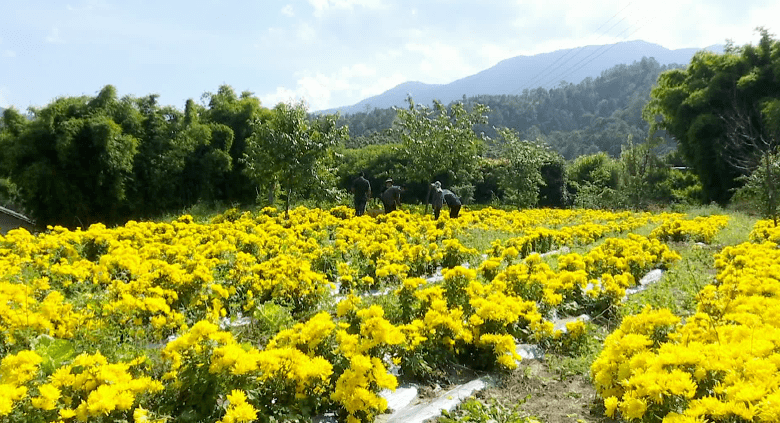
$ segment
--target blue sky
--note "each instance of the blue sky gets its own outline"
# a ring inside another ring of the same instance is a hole
[[[304,99],[312,110],[349,105],[408,81],[447,83],[483,70],[507,58],[587,45],[641,39],[671,48],[700,47],[723,43],[728,38],[741,45],[759,40],[753,28],[763,26],[776,33],[780,1],[747,1],[657,0],[652,2],[620,0],[573,1],[445,0],[412,1],[352,0],[249,1],[175,0],[70,0],[64,1],[0,0],[0,107],[41,107],[60,96],[94,95],[106,84],[114,85],[121,96],[159,94],[161,104],[182,108],[189,97],[199,102],[201,95],[228,83],[238,92],[250,90],[269,108],[281,101]]]

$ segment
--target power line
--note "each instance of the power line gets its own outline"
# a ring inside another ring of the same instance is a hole
[[[617,44],[613,44],[606,46],[607,48],[587,62],[581,63],[597,53],[598,49],[574,65],[568,70],[558,76],[547,80],[542,86],[552,83],[555,79],[561,80],[565,80],[565,78],[573,74],[589,64],[607,52]],[[627,39],[647,25],[657,19],[658,15],[653,16],[625,37]],[[627,31],[636,25],[636,22],[621,32],[618,36]],[[682,13],[687,13],[693,6],[693,4],[689,4],[688,8]]]
[[[571,57],[567,59],[558,66],[562,66],[575,57],[586,47],[584,46],[578,48],[570,49],[563,55],[559,57],[538,73],[521,87],[511,92],[514,94],[518,94],[527,88],[529,88],[539,79],[544,77],[545,73],[551,68],[560,60],[574,52],[575,54]],[[598,27],[595,32],[597,33],[605,26],[616,17],[630,6],[633,2],[630,2]],[[600,39],[613,28],[626,19],[626,17],[624,17],[614,24],[602,34],[600,34],[596,41]]]
[[[591,62],[605,53],[615,46],[617,44],[609,44],[600,46],[588,55],[581,60],[562,72],[557,73],[557,75],[551,78],[547,79],[544,83],[540,84],[540,87],[544,87],[552,83],[556,80],[565,80],[565,78],[571,75],[575,72]],[[599,54],[595,57],[583,65],[584,66],[576,67],[597,53]],[[617,35],[618,37],[630,29],[632,28],[630,26],[622,31]],[[604,50],[600,52],[598,51]]]

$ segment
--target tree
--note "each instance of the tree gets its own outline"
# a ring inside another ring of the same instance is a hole
[[[540,187],[545,185],[541,172],[547,152],[543,146],[529,141],[520,140],[517,132],[507,128],[500,128],[499,134],[502,144],[501,157],[504,161],[504,165],[499,168],[498,187],[504,191],[504,202],[522,207],[532,207],[538,204]]]
[[[397,109],[398,125],[396,131],[400,133],[402,155],[408,162],[406,176],[408,180],[418,182],[431,182],[432,178],[442,175],[446,175],[450,184],[462,183],[470,180],[477,166],[478,160],[484,147],[485,136],[476,134],[473,129],[476,124],[487,124],[486,113],[490,110],[485,106],[477,103],[469,110],[461,103],[455,103],[449,109],[440,102],[434,101],[433,109],[420,105],[416,105],[410,96],[407,100],[409,105],[407,109]],[[426,213],[427,209],[427,195],[426,197]]]
[[[120,220],[127,212],[128,204],[126,194],[132,176],[133,160],[137,150],[138,141],[133,132],[142,126],[140,116],[131,99],[117,99],[115,88],[109,85],[103,88],[96,97],[82,97],[60,98],[42,109],[31,109],[35,120],[22,124],[14,114],[5,120],[5,131],[12,135],[3,137],[8,149],[4,152],[10,164],[9,174],[12,181],[18,187],[25,207],[40,224],[59,224],[74,226],[100,221],[112,222]]]
[[[601,152],[593,155],[580,156],[569,165],[567,172],[570,186],[569,191],[573,193],[574,203],[577,207],[590,208],[618,208],[624,206],[620,190],[620,164],[605,153]]]
[[[261,101],[250,92],[244,90],[239,97],[230,86],[224,85],[219,87],[216,93],[204,93],[203,98],[208,100],[208,108],[205,112],[202,120],[203,124],[221,124],[233,131],[232,142],[228,150],[232,166],[221,182],[220,190],[223,194],[225,201],[232,202],[251,203],[257,198],[256,184],[247,176],[252,172],[244,172],[245,164],[242,160],[246,152],[248,140],[262,123],[270,117],[270,110],[261,106]]]
[[[751,173],[759,164],[758,158],[776,149],[778,139],[771,136],[770,123],[775,119],[778,108],[774,106],[780,97],[780,44],[766,30],[759,28],[761,39],[758,46],[747,45],[739,48],[730,47],[723,55],[700,51],[693,58],[687,69],[666,72],[661,75],[644,110],[645,119],[651,124],[651,134],[661,128],[679,142],[679,150],[693,166],[701,181],[708,200],[725,204],[738,184],[737,178]]]
[[[261,124],[247,140],[247,146],[243,161],[245,168],[244,172],[257,183],[264,186],[274,185],[278,182],[286,192],[285,209],[289,213],[290,202],[294,193],[308,189],[322,192],[328,188],[331,181],[327,179],[332,170],[325,167],[325,160],[339,142],[348,136],[348,127],[337,128],[335,115],[322,116],[310,121],[307,117],[307,109],[303,103],[294,104],[280,103],[275,107],[269,120]]]
[[[621,187],[629,203],[637,210],[643,209],[652,198],[653,182],[652,178],[654,174],[654,170],[659,168],[659,162],[653,153],[653,148],[661,141],[657,138],[642,144],[634,145],[630,136],[627,145],[623,147],[620,159],[621,172],[622,180]]]
[[[777,227],[780,216],[780,202],[777,197],[777,191],[780,186],[780,153],[767,153],[761,159],[761,164],[748,176],[743,177],[745,185],[738,190],[735,197],[744,201],[756,207],[761,213],[766,218],[772,219],[775,227]]]

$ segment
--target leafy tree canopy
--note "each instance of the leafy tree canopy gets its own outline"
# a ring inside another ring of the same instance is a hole
[[[716,54],[704,51],[696,54],[687,68],[668,71],[659,76],[658,86],[652,90],[652,98],[644,110],[645,119],[651,124],[651,131],[664,130],[678,142],[680,151],[689,162],[700,179],[708,201],[727,202],[738,183],[735,178],[751,173],[760,163],[760,157],[776,148],[780,132],[780,43],[760,27],[761,39],[757,46],[747,45],[740,47],[729,46],[725,54]]]

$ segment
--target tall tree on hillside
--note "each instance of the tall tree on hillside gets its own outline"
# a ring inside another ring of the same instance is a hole
[[[286,195],[285,208],[288,213],[292,196],[305,190],[322,192],[327,189],[326,178],[331,169],[324,168],[325,160],[335,146],[343,139],[348,137],[348,128],[336,126],[336,116],[332,115],[321,116],[313,120],[308,119],[306,106],[302,103],[294,104],[280,103],[273,110],[269,120],[261,124],[247,140],[246,152],[243,159],[244,171],[258,186],[272,187],[279,182]]]
[[[398,121],[398,129],[402,141],[401,154],[408,162],[406,179],[416,182],[430,182],[439,175],[446,174],[451,184],[461,183],[469,180],[477,166],[478,160],[484,148],[485,135],[475,133],[474,125],[487,123],[488,107],[477,103],[469,110],[461,103],[455,103],[449,109],[436,100],[432,109],[422,105],[417,105],[410,96],[407,98],[408,109],[397,109]]]
[[[693,166],[701,181],[708,200],[724,203],[729,200],[737,178],[753,172],[760,162],[757,158],[776,149],[779,141],[772,134],[767,122],[774,121],[779,108],[773,106],[780,98],[780,42],[774,39],[766,30],[759,28],[761,39],[757,46],[747,45],[737,48],[730,46],[725,54],[720,55],[708,52],[700,52],[695,55],[687,69],[664,72],[659,78],[658,85],[652,92],[652,98],[644,110],[645,118],[651,125],[651,135],[655,130],[664,129],[679,142],[679,150]]]

